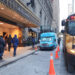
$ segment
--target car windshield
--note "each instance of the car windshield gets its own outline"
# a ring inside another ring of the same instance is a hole
[[[52,37],[43,37],[42,36],[41,41],[51,41],[52,39]]]
[[[70,21],[68,27],[68,33],[72,35],[75,35],[75,21]]]

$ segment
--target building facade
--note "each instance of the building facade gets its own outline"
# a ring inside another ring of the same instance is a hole
[[[70,0],[70,2],[68,2],[68,16],[75,13],[75,0]]]
[[[52,26],[51,27],[52,31],[56,32],[57,34],[59,31],[59,21],[60,17],[59,19],[60,12],[59,8],[60,10],[59,5],[59,0],[52,0],[52,4],[53,14]]]
[[[52,15],[53,12],[51,4],[51,0],[22,0],[22,3],[28,7],[38,18],[40,21],[40,28],[41,26],[43,33],[46,29],[47,31],[51,29],[51,25],[53,17],[52,18],[53,14]],[[33,4],[31,4],[32,1]],[[32,5],[33,5],[33,6],[32,7]]]
[[[52,4],[52,0],[0,0],[0,34],[4,35],[7,34],[9,35],[10,33],[12,36],[12,37],[16,34],[18,37],[21,43],[22,43],[23,40],[29,38],[27,37],[32,36],[32,32],[36,38],[37,36],[38,38],[38,34],[40,31],[40,27],[42,32],[46,31],[50,31],[51,29],[52,22],[53,18],[53,11]],[[4,29],[5,27],[5,31]]]

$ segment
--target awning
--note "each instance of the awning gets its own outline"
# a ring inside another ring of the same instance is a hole
[[[40,32],[39,28],[29,28],[29,32],[30,31],[38,33]]]
[[[6,4],[4,5],[4,3],[2,3],[3,1],[0,3],[0,17],[2,17],[8,19],[8,20],[12,21],[18,24],[18,25],[23,25],[24,27],[38,27],[39,26],[40,22],[36,20],[36,18],[35,18],[29,13],[30,12],[24,9],[23,13],[27,14],[23,16],[23,15],[21,15],[22,13],[20,14],[18,11],[20,10],[17,10],[17,7],[16,10],[12,10],[15,9],[15,7],[14,8],[12,8],[10,10],[9,5],[6,6]],[[24,7],[20,6],[20,4],[18,3],[17,4],[22,8]],[[13,0],[13,2],[16,0]],[[11,0],[8,0],[11,1]],[[17,12],[16,11],[17,10]],[[7,7],[8,6],[8,7]],[[18,12],[18,13],[17,12]]]

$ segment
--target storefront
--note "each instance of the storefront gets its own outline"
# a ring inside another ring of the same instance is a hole
[[[37,37],[37,33],[30,28],[28,29],[29,33],[28,32],[29,36],[32,36],[36,38]]]
[[[35,32],[31,31],[32,32],[26,32],[28,31],[24,29],[26,28],[33,27],[35,28],[38,27],[39,23],[40,25],[40,22],[34,14],[27,8],[21,3],[19,1],[13,0],[13,2],[10,0],[3,0],[5,1],[0,1],[0,34],[2,34],[4,36],[5,35],[9,36],[10,33],[13,38],[15,34],[16,34],[19,40],[19,43],[22,43],[23,42],[23,38],[24,40],[26,36],[27,37],[31,35],[33,32],[34,37],[38,36],[37,35]]]
[[[37,37],[39,37],[40,29],[39,28],[35,29],[37,28],[29,28],[29,36],[33,36],[35,39],[37,43],[39,38]]]
[[[9,33],[12,37],[13,39],[14,35],[18,35],[17,36],[19,40],[19,43],[21,43],[22,39],[22,31],[20,27],[13,25],[0,21],[0,35],[2,35],[4,37],[5,36],[9,37]]]

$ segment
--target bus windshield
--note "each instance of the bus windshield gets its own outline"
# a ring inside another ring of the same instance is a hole
[[[68,33],[72,35],[75,35],[75,21],[70,21],[68,25]]]
[[[42,36],[41,41],[51,41],[52,39],[52,37],[43,37]]]

